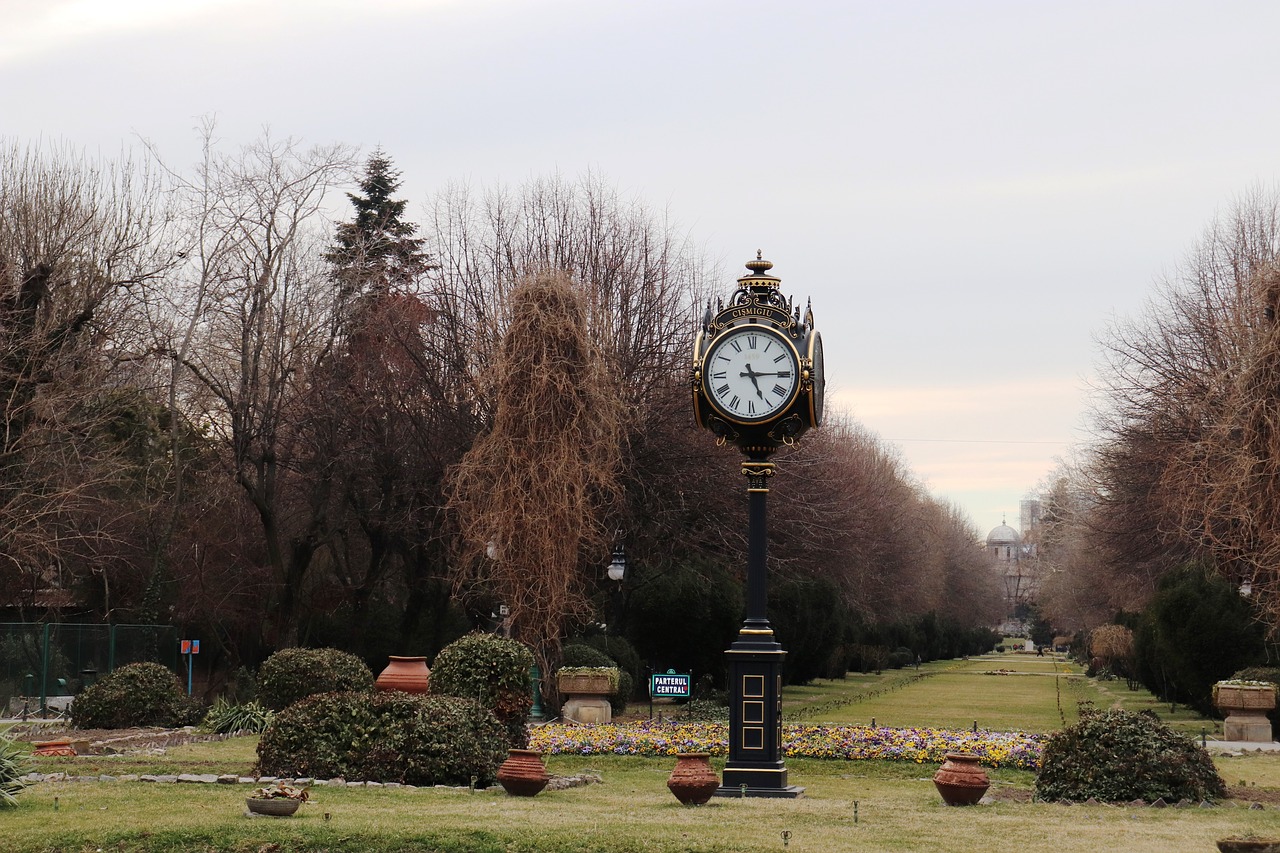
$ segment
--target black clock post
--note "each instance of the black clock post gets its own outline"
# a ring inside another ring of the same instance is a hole
[[[767,513],[768,484],[776,466],[769,458],[780,446],[792,444],[806,431],[821,424],[824,383],[821,337],[814,327],[811,309],[802,317],[791,301],[779,294],[780,279],[767,273],[773,265],[758,256],[746,265],[751,273],[738,279],[738,291],[728,305],[708,308],[695,343],[692,386],[697,424],[712,431],[722,443],[732,443],[746,455],[740,467],[747,480],[748,510],[747,598],[745,619],[736,640],[727,651],[730,704],[729,754],[717,796],[797,797],[804,789],[789,784],[782,752],[781,688],[785,651],[776,640],[767,615],[768,532]]]

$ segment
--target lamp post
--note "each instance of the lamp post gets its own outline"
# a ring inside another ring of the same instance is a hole
[[[623,544],[619,541],[613,548],[610,563],[606,570],[607,578],[617,583],[613,593],[612,612],[609,618],[612,633],[619,634],[623,612],[623,601],[622,584],[627,574],[627,560]]]

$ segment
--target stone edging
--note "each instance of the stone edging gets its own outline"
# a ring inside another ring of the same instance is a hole
[[[132,782],[170,784],[212,784],[265,786],[276,782],[301,787],[358,787],[419,790],[420,786],[390,782],[386,783],[370,781],[348,781],[342,778],[324,779],[238,776],[234,774],[135,774],[83,776],[60,772],[45,774],[33,772],[20,777],[22,781],[32,784],[47,782],[79,783],[84,782]],[[585,772],[571,776],[552,776],[545,790],[561,790],[603,783],[600,773]],[[471,791],[469,786],[437,785],[425,790]],[[476,790],[500,793],[504,790],[499,784]]]

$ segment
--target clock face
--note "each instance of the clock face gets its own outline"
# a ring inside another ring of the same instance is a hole
[[[729,420],[752,423],[768,420],[789,406],[796,396],[800,380],[800,363],[795,347],[781,334],[767,327],[748,325],[729,329],[710,343],[703,365],[703,386],[707,399],[716,410]]]
[[[811,334],[809,344],[809,358],[811,366],[812,384],[811,407],[811,420],[814,427],[822,425],[825,388],[825,375],[823,349],[820,333],[815,330]]]

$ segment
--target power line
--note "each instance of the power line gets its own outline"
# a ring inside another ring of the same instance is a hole
[[[1071,441],[1015,440],[985,439],[942,439],[920,438],[886,438],[885,441],[896,443],[905,443],[909,442],[920,443],[979,443],[1002,444],[1051,445],[1069,445]]]

